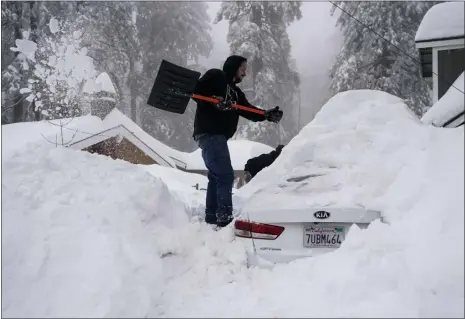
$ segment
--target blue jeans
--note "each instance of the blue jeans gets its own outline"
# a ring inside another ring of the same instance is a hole
[[[227,143],[227,137],[220,135],[203,135],[198,140],[198,144],[202,151],[202,155],[205,165],[208,170],[208,183],[206,201],[205,222],[212,224],[216,224],[222,227],[230,223],[233,219],[232,214],[233,209],[232,202],[232,189],[234,181],[234,172],[231,163],[230,155]]]

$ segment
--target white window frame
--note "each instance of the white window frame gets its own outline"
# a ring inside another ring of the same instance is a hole
[[[438,71],[438,51],[451,50],[465,48],[465,40],[461,39],[460,39],[462,43],[453,45],[441,46],[436,46],[432,48],[432,60],[433,64],[432,67],[433,75],[432,73],[433,81],[433,104],[437,102],[438,100],[438,75],[437,77]]]

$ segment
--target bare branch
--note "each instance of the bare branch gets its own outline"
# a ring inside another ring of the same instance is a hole
[[[57,146],[57,142],[55,142],[51,141],[45,137],[42,133],[40,133],[44,139],[48,141],[49,143],[54,144]],[[57,135],[56,136],[57,138]]]
[[[78,130],[76,128],[75,132],[71,138],[71,140],[66,143],[66,147],[67,146],[74,141],[75,138],[77,134]]]

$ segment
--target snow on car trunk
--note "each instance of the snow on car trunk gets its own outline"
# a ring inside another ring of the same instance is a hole
[[[252,181],[237,192],[239,202],[246,202],[241,210],[252,213],[285,210],[297,210],[312,207],[339,207],[344,208],[363,207],[376,210],[384,209],[383,200],[378,200],[403,169],[408,168],[415,172],[423,168],[424,159],[422,150],[426,148],[434,132],[423,125],[399,98],[380,91],[360,90],[346,92],[338,94],[329,101],[316,116],[284,149],[273,165],[260,172]]]
[[[7,316],[64,317],[145,316],[162,290],[164,276],[170,275],[161,259],[166,253],[172,251],[171,232],[173,228],[181,229],[189,224],[185,206],[173,198],[164,183],[138,167],[125,162],[74,150],[58,148],[49,149],[36,144],[30,144],[21,152],[17,152],[2,161],[2,225],[2,315]]]

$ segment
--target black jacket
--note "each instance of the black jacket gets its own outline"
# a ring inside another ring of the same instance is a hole
[[[259,171],[260,171],[266,167],[270,166],[276,159],[281,153],[282,149],[284,146],[283,145],[279,145],[276,149],[267,154],[262,154],[256,157],[249,159],[246,164],[244,170],[249,172],[253,178]]]
[[[230,139],[236,132],[239,119],[239,115],[252,121],[256,122],[265,120],[264,115],[249,112],[240,110],[222,111],[218,110],[214,104],[205,101],[194,99],[197,103],[194,126],[194,131],[193,136],[204,134],[217,134],[225,136]],[[215,69],[208,70],[198,81],[195,89],[195,93],[209,97],[214,96],[220,96],[226,99],[227,87],[229,86],[231,90],[231,95],[236,104],[242,105],[257,109],[258,108],[250,104],[247,100],[244,93],[233,83],[233,78],[242,62],[247,60],[243,57],[234,55],[227,58],[224,64],[223,70]]]

